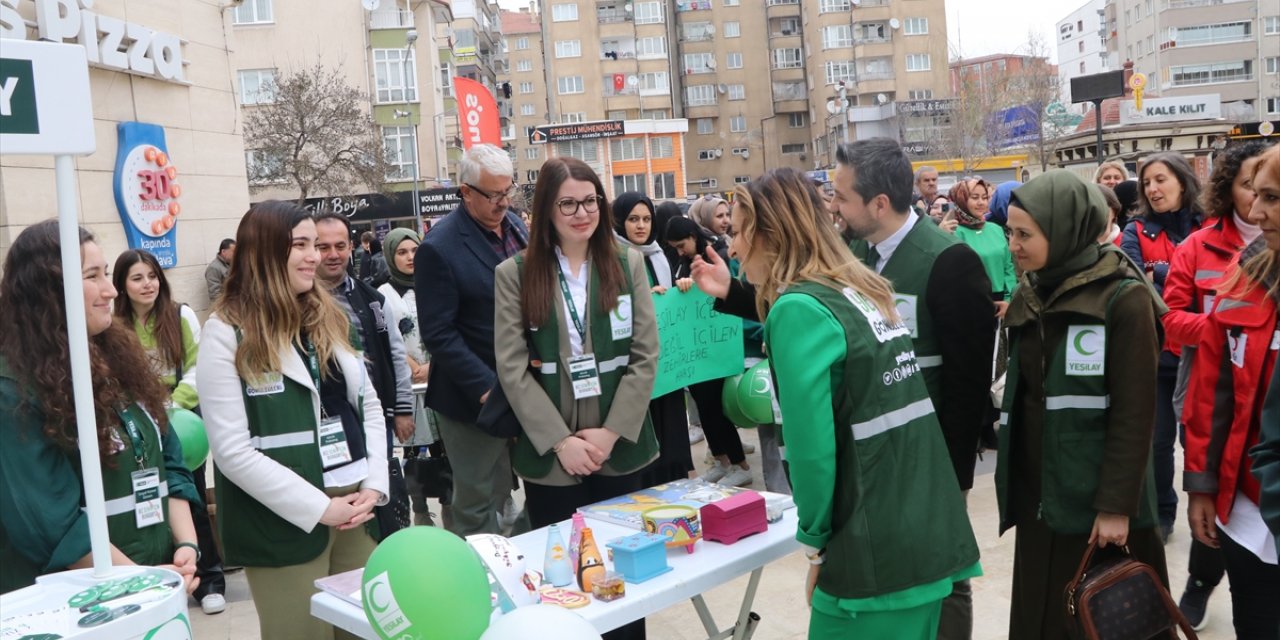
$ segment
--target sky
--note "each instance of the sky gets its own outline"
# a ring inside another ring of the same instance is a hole
[[[1057,22],[1084,4],[1086,0],[946,0],[948,36],[952,51],[961,53],[965,57],[976,57],[996,53],[1017,53],[1024,49],[1031,29],[1041,33],[1049,47],[1051,61],[1056,63],[1057,53],[1052,36]],[[528,0],[497,0],[504,9],[516,10],[529,4]],[[741,5],[745,8],[751,1],[763,5],[763,0],[748,0]]]

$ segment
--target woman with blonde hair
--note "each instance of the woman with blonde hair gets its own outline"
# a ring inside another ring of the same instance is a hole
[[[799,520],[797,539],[804,545],[811,565],[806,588],[811,608],[809,638],[854,637],[935,638],[944,598],[952,592],[954,582],[980,575],[979,554],[939,425],[915,357],[909,330],[896,312],[890,283],[855,259],[831,225],[820,196],[798,171],[780,168],[735,189],[731,254],[739,260],[749,281],[756,284],[757,300],[783,420],[782,426]]]
[[[1117,160],[1102,162],[1096,170],[1094,176],[1094,183],[1106,186],[1110,188],[1114,189],[1116,185],[1129,179],[1129,175],[1127,169],[1123,163]]]
[[[388,501],[385,423],[379,402],[364,365],[350,345],[348,317],[315,278],[319,257],[316,226],[309,212],[292,203],[269,201],[254,205],[240,222],[236,238],[237,249],[222,294],[204,328],[199,355],[198,386],[211,449],[215,460],[219,530],[227,563],[243,566],[259,615],[260,636],[274,640],[353,637],[309,615],[309,595],[317,578],[363,567],[374,547],[373,508]]]
[[[727,243],[732,228],[729,202],[715,195],[706,195],[692,203],[689,209],[689,217],[695,221],[715,238],[715,244]]]

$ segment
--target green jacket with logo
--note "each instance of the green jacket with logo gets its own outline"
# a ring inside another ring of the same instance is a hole
[[[782,413],[786,416],[782,426],[799,520],[797,539],[809,547],[825,549],[826,560],[818,576],[819,591],[839,599],[867,599],[924,587],[903,597],[925,603],[950,594],[952,578],[976,574],[979,552],[930,399],[904,323],[890,324],[863,295],[813,283],[803,283],[790,287],[774,304],[765,322],[765,337]]]
[[[1155,376],[1158,352],[1155,299],[1115,253],[1108,252],[1092,267],[1066,280],[1044,300],[1027,282],[1017,288],[1005,320],[1010,332],[1010,360],[1002,412],[996,480],[1002,532],[1026,518],[1042,518],[1051,529],[1061,534],[1089,534],[1099,511],[1130,516],[1130,530],[1155,526],[1154,476],[1150,460],[1154,414]],[[1036,513],[1017,513],[1016,504],[1036,504]]]

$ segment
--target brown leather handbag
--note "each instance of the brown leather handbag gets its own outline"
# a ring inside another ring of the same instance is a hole
[[[1161,582],[1159,576],[1153,568],[1133,558],[1127,546],[1119,548],[1116,553],[1097,553],[1097,544],[1091,544],[1084,554],[1077,572],[1065,589],[1066,612],[1075,637],[1091,640],[1135,640],[1153,638],[1177,638],[1177,629],[1181,628],[1184,638],[1196,640],[1197,636]]]

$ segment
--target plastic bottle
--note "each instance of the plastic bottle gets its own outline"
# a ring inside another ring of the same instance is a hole
[[[604,577],[606,570],[603,560],[596,545],[591,528],[583,528],[582,534],[577,571],[579,587],[583,592],[591,593],[593,582]]]
[[[553,586],[562,587],[570,585],[574,579],[574,568],[570,561],[569,554],[564,545],[564,541],[557,524],[552,524],[548,531],[547,538],[546,553],[543,566],[544,576]]]

